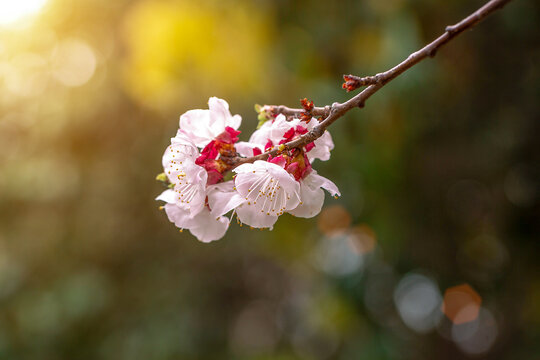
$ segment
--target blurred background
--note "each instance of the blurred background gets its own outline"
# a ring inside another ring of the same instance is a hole
[[[207,0],[20,0],[0,2],[0,359],[281,359],[531,359],[540,357],[539,176],[539,2],[515,1],[454,41],[437,54],[396,79],[369,100],[364,110],[353,110],[330,128],[336,145],[330,161],[313,166],[336,183],[344,196],[336,200],[328,196],[322,213],[312,220],[282,216],[272,232],[241,229],[234,222],[223,240],[206,245],[170,224],[154,199],[163,189],[154,176],[161,172],[161,155],[177,129],[179,115],[192,108],[205,108],[210,95],[228,100],[232,113],[243,115],[242,139],[247,139],[257,124],[254,103],[295,106],[306,96],[320,106],[351,97],[341,89],[341,74],[373,75],[395,64],[484,3],[476,0],[367,0],[363,1]]]

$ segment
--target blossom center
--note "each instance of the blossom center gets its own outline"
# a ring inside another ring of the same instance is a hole
[[[224,178],[223,174],[230,168],[221,158],[223,156],[228,157],[232,157],[236,155],[234,144],[239,140],[237,136],[240,134],[240,131],[235,130],[231,127],[226,127],[224,132],[220,134],[213,140],[205,146],[195,161],[196,164],[203,167],[208,172],[207,185],[212,185],[221,182]]]

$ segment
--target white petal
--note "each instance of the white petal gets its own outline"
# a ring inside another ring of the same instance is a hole
[[[253,171],[253,164],[251,163],[244,163],[246,164],[242,164],[233,169],[232,171],[238,174],[241,173],[245,173]]]
[[[171,143],[176,144],[183,145],[191,147],[195,147],[195,145],[189,136],[189,134],[179,128],[175,137],[171,139]]]
[[[182,161],[188,159],[194,161],[198,157],[199,153],[193,142],[189,139],[185,133],[180,130],[175,138],[171,138],[171,144],[166,150],[163,156],[162,163],[163,167],[166,167],[170,162],[175,161]]]
[[[193,219],[189,210],[183,209],[179,207],[175,204],[166,204],[164,207],[165,211],[170,222],[174,223],[177,228],[184,229],[189,228],[195,225],[197,223]]]
[[[207,208],[205,208],[195,216],[191,218],[189,211],[183,209],[174,204],[165,204],[165,211],[170,221],[174,223],[179,229],[187,229],[202,242],[209,242],[219,239],[224,236],[229,224],[227,217],[214,217]]]
[[[253,227],[268,227],[272,225],[283,212],[294,209],[299,204],[300,200],[299,194],[300,186],[293,176],[288,173],[281,167],[275,164],[263,161],[256,161],[252,164],[243,164],[232,171],[238,172],[235,178],[235,186],[239,194],[244,198],[245,202],[242,206],[236,209],[241,221]]]
[[[322,161],[326,161],[330,159],[330,151],[334,148],[334,144],[331,136],[329,132],[325,131],[322,136],[314,141],[315,147],[311,151],[307,152],[308,159],[311,161],[316,159],[320,159]]]
[[[176,194],[173,190],[169,189],[161,193],[155,200],[165,201],[167,203],[173,204],[176,202],[176,198],[177,198]]]
[[[180,123],[180,129],[188,135],[195,145],[201,148],[205,146],[219,134],[214,134],[211,124],[212,121],[209,110],[202,110],[199,109],[195,110],[191,110],[181,115],[179,123]]]
[[[249,157],[253,156],[253,149],[255,148],[259,148],[263,153],[264,151],[264,147],[263,145],[247,142],[239,142],[235,144],[235,148],[238,154],[243,155],[241,156]]]
[[[229,126],[235,129],[236,131],[239,128],[242,120],[240,115],[236,114],[235,113],[228,121],[227,126]]]
[[[211,97],[208,102],[209,106],[209,110],[191,110],[181,115],[179,123],[180,129],[186,133],[196,146],[202,148],[219,135],[224,132],[226,127],[229,126],[237,130],[240,125],[242,118],[238,115],[232,116],[229,111],[229,107],[226,101],[215,97]]]
[[[235,209],[238,217],[241,222],[246,224],[252,227],[259,228],[269,228],[271,229],[277,220],[279,216],[273,215],[260,214],[260,210],[253,209],[254,205],[253,204],[249,205],[245,204]]]
[[[216,97],[211,97],[208,102],[212,120],[212,125],[217,133],[216,136],[225,131],[225,127],[229,126],[237,130],[241,123],[241,117],[237,115],[232,116],[230,112],[228,103],[224,100],[220,99]]]
[[[176,160],[172,160],[168,165],[164,167],[164,171],[168,178],[171,184],[176,184],[180,181],[185,180],[186,174],[186,170],[199,165],[197,165],[191,160],[182,159],[184,161]]]
[[[233,181],[228,181],[226,182],[210,186],[209,186],[207,191],[208,197],[208,203],[211,209],[211,213],[215,216],[220,216],[225,214],[232,210],[244,202],[246,201],[241,197],[234,188]]]
[[[189,210],[193,215],[201,211],[205,204],[206,198],[206,191],[207,173],[205,169],[193,163],[184,163],[181,168],[181,172],[178,176],[175,183],[174,190],[176,193],[176,204],[181,208]]]
[[[287,172],[283,168],[276,164],[264,161],[256,161],[257,165],[261,168],[267,171],[271,176],[277,180],[287,193],[291,194],[299,194],[299,182],[295,180],[294,176]]]
[[[300,186],[300,194],[302,201],[295,209],[288,211],[291,214],[298,217],[309,218],[317,215],[321,211],[324,201],[324,191],[319,188],[312,189],[303,182]]]
[[[300,195],[302,202],[294,209],[288,212],[295,216],[309,218],[317,215],[321,211],[324,201],[324,192],[320,189],[322,188],[326,189],[332,196],[340,195],[338,188],[333,182],[317,174],[315,170],[311,170],[313,171],[301,181],[300,190]]]
[[[242,196],[247,197],[251,187],[254,185],[263,177],[269,176],[273,182],[278,182],[280,187],[289,195],[297,194],[299,191],[299,183],[294,178],[294,177],[278,165],[266,161],[258,160],[251,164],[243,164],[232,170],[237,173],[235,180],[235,184],[239,192]]]
[[[306,179],[308,179],[308,177],[312,185],[310,186],[314,187],[315,186],[320,187],[326,190],[333,196],[341,196],[340,192],[336,185],[333,182],[326,178],[319,175],[313,170],[312,173],[307,176]]]
[[[179,131],[176,137],[171,139],[171,145],[166,150],[163,156],[162,161],[165,173],[168,177],[171,183],[176,183],[178,175],[184,171],[184,167],[189,163],[194,163],[195,159],[199,156],[198,150],[195,146],[183,132]]]
[[[289,130],[291,127],[295,126],[297,122],[287,122],[285,115],[280,114],[273,121],[269,121],[265,122],[262,126],[251,135],[249,142],[252,143],[262,145],[263,149],[266,144],[269,140],[273,141],[273,145],[277,145],[282,139],[285,132]]]
[[[213,241],[220,239],[224,236],[228,228],[229,224],[229,219],[223,216],[217,217],[211,214],[209,210],[205,208],[193,219],[196,224],[188,229],[199,241],[207,243]]]

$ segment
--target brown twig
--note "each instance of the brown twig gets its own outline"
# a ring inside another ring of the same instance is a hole
[[[282,105],[276,106],[278,105],[269,105],[271,110],[275,115],[282,114],[286,116],[293,116],[297,117],[301,115],[305,111],[303,108],[301,109],[290,108]],[[322,116],[326,118],[330,112],[330,106],[326,106],[324,107],[314,107],[311,111],[312,116]]]
[[[343,75],[344,81],[345,81],[342,86],[348,92],[355,90],[360,87],[379,83],[383,80],[381,79],[382,74],[378,74],[374,76],[360,77],[353,75]]]
[[[427,57],[433,57],[440,48],[452,39],[464,31],[473,27],[489,15],[513,0],[490,0],[490,1],[457,24],[445,27],[445,32],[432,42],[421,49],[411,54],[402,62],[385,72],[362,78],[350,74],[351,81],[355,81],[359,87],[369,85],[360,93],[343,103],[335,103],[330,107],[313,107],[312,115],[325,117],[321,123],[304,135],[279,147],[275,147],[269,151],[256,156],[245,158],[237,157],[228,159],[231,169],[243,163],[249,163],[259,160],[264,160],[270,156],[274,156],[283,150],[302,147],[323,135],[327,127],[353,108],[363,107],[367,99],[392,80]],[[281,106],[269,106],[275,114],[283,114],[287,116],[300,116],[305,109],[294,109],[279,105]]]

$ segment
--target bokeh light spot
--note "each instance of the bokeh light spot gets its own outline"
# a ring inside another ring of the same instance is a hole
[[[0,25],[7,25],[15,22],[21,19],[26,16],[34,14],[40,11],[48,0],[4,0],[0,2]]]
[[[478,293],[467,284],[464,284],[448,288],[445,292],[442,308],[443,313],[455,324],[461,324],[475,320],[478,316],[479,311],[482,299]]]
[[[525,164],[518,164],[511,169],[506,176],[504,182],[504,191],[507,198],[514,205],[521,207],[528,207],[534,204],[538,194],[538,183],[534,180],[535,178],[533,171]]]
[[[376,245],[376,237],[375,233],[372,228],[365,224],[361,224],[350,229],[348,233],[348,237],[354,250],[359,254],[366,254],[373,251]]]
[[[331,237],[332,236],[341,233],[349,227],[351,223],[351,217],[349,213],[343,206],[338,205],[335,205],[324,208],[318,218],[318,227],[321,232],[327,236]]]
[[[46,70],[47,62],[42,56],[34,53],[23,53],[17,55],[8,62],[0,65],[0,73],[3,73],[6,88],[13,94],[20,97],[30,97],[42,94],[46,86],[46,81],[48,77]]]
[[[344,276],[358,271],[364,266],[364,259],[356,250],[353,246],[352,242],[345,236],[335,236],[332,238],[323,238],[314,251],[314,257],[315,265],[327,273],[337,276]]]
[[[452,337],[460,349],[467,354],[476,355],[484,353],[490,350],[494,344],[498,334],[498,327],[495,318],[490,311],[484,308],[480,308],[476,319],[471,322],[463,324],[454,324],[452,328]]]
[[[413,330],[420,333],[425,333],[433,329],[438,323],[440,319],[440,312],[436,311],[441,301],[441,296],[437,284],[432,280],[424,275],[414,274],[409,274],[404,276],[397,286],[394,292],[394,300],[399,313],[404,323]]]
[[[75,87],[83,85],[91,79],[95,71],[97,63],[96,57],[91,47],[81,40],[69,39],[61,42],[55,50],[52,58],[53,74],[56,79],[63,84],[70,87]]]

